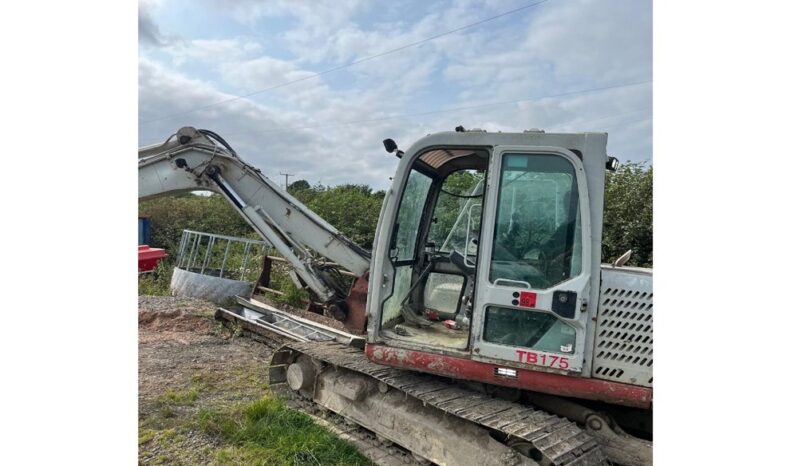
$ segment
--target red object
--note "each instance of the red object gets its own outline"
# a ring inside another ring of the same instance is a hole
[[[381,364],[412,369],[452,378],[469,380],[564,396],[603,401],[614,404],[640,408],[650,408],[653,398],[653,389],[603,380],[556,374],[476,361],[468,359],[417,351],[394,348],[383,345],[366,344],[366,352],[368,359]],[[503,377],[495,374],[496,367],[512,367],[517,371],[517,377]]]
[[[369,273],[367,272],[362,276],[357,278],[353,284],[345,301],[347,306],[347,314],[346,318],[343,322],[344,326],[351,332],[359,334],[366,333],[367,314],[366,305],[368,286]]]
[[[161,260],[167,256],[164,249],[158,248],[152,248],[147,245],[138,245],[138,272],[148,272],[153,271]]]
[[[444,326],[448,329],[456,329],[457,327],[457,325],[455,321],[453,320],[445,320],[443,323]]]
[[[537,294],[533,292],[520,291],[520,306],[525,307],[535,307],[536,303]]]
[[[435,321],[439,321],[440,320],[440,316],[438,311],[433,309],[425,309],[424,314],[425,312],[425,317],[429,320]]]

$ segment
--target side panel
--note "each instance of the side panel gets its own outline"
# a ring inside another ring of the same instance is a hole
[[[603,267],[592,376],[596,378],[649,387],[653,386],[653,275],[650,269]]]

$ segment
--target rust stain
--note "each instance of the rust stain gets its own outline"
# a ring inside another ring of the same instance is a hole
[[[367,318],[367,312],[366,308],[369,273],[367,272],[362,276],[357,278],[353,284],[345,301],[348,310],[346,318],[343,322],[345,327],[352,333],[363,334],[366,332]]]

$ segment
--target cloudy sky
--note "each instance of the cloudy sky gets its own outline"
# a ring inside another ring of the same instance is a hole
[[[535,127],[549,131],[600,131],[609,133],[609,152],[621,160],[651,161],[652,24],[649,0],[428,0],[384,1],[360,0],[141,0],[139,7],[139,144],[161,142],[179,127],[189,125],[209,129],[221,134],[243,158],[263,170],[268,177],[282,182],[281,171],[316,184],[364,183],[380,190],[388,186],[397,160],[383,151],[381,140],[391,136],[405,149],[423,135],[460,126],[513,132]],[[540,3],[474,26],[464,27],[534,3]]]

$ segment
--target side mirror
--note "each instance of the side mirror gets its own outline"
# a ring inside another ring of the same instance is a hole
[[[393,153],[398,147],[396,143],[393,139],[388,138],[388,139],[383,140],[383,144],[385,148],[385,150],[389,153]]]
[[[389,138],[382,141],[385,149],[388,153],[394,153],[400,159],[404,153],[404,152],[398,149],[396,142],[392,139]]]
[[[606,163],[606,169],[610,171],[614,172],[618,169],[619,165],[619,162],[617,158],[609,156]]]

